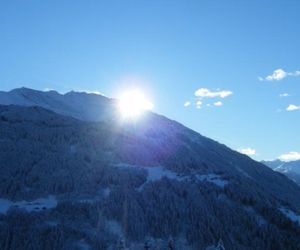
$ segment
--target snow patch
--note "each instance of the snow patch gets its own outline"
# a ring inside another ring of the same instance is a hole
[[[228,181],[223,179],[221,176],[213,173],[207,174],[199,174],[181,175],[177,173],[167,169],[161,166],[150,167],[142,166],[138,166],[126,164],[120,164],[122,163],[114,165],[120,168],[132,168],[134,167],[139,169],[143,169],[147,171],[147,179],[145,183],[141,185],[138,189],[138,191],[141,191],[147,183],[161,180],[163,177],[167,177],[167,178],[179,181],[186,181],[191,180],[192,177],[196,177],[197,180],[201,182],[209,182],[214,184],[222,188],[224,188],[228,183]]]
[[[182,180],[186,178],[180,175],[161,166],[150,166],[152,167],[146,166],[139,166],[127,164],[118,163],[120,164],[118,164],[113,165],[119,168],[133,168],[142,169],[146,170],[148,174],[147,179],[147,181],[157,181],[163,178],[163,177],[167,177],[171,179],[173,179]]]
[[[121,226],[117,221],[113,220],[110,220],[106,221],[106,227],[110,233],[114,234],[121,237],[123,235],[122,231],[122,227]]]
[[[103,188],[101,186],[101,189],[100,187],[95,195],[84,195],[77,197],[71,200],[73,201],[81,203],[93,204],[96,203],[103,201],[103,198],[107,198],[110,194],[111,190],[109,187]]]
[[[178,175],[177,173],[171,171],[160,166],[156,166],[158,167],[143,167],[143,169],[146,169],[148,173],[147,180],[148,181],[156,181],[161,179],[164,177],[166,177],[170,179],[175,179],[179,181],[186,179],[186,177]]]
[[[12,208],[16,208],[25,210],[27,212],[33,212],[33,211],[37,212],[42,211],[48,209],[52,209],[56,207],[57,205],[57,201],[55,197],[53,196],[49,196],[46,198],[41,198],[31,201],[19,201],[15,202],[5,199],[0,199],[0,213],[5,214],[6,214],[9,209]]]
[[[298,223],[299,227],[300,225],[300,215],[297,215],[296,213],[289,209],[284,207],[280,207],[282,208],[279,208],[279,212],[280,211],[289,219],[294,222]]]
[[[140,191],[142,191],[145,185],[149,183],[149,182],[153,182],[161,180],[164,177],[166,177],[170,179],[174,179],[178,181],[183,181],[189,178],[186,176],[181,176],[176,173],[164,168],[160,166],[156,166],[158,167],[141,167],[147,171],[147,178],[146,182],[141,185],[137,190]]]
[[[236,170],[237,170],[246,177],[250,179],[253,179],[250,175],[243,170],[237,166],[235,166]]]
[[[244,206],[244,208],[246,211],[254,216],[257,224],[260,226],[266,225],[267,223],[267,221],[259,214],[253,209],[253,207],[248,206]]]
[[[222,178],[222,177],[216,174],[212,174],[214,173],[210,174],[202,175],[197,174],[196,177],[196,178],[202,182],[206,181],[214,184],[222,188],[224,188],[228,183],[228,181],[223,179]]]

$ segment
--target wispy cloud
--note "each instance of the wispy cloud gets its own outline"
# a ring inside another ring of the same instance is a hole
[[[211,107],[216,106],[214,107],[219,107],[223,106],[223,102],[219,99],[223,99],[229,96],[233,95],[233,92],[229,90],[225,90],[219,89],[211,90],[207,88],[199,88],[194,92],[194,96],[193,101],[189,101],[184,102],[183,106],[185,107],[189,107],[193,104],[198,109],[200,109],[204,107]],[[212,101],[206,101],[210,99],[212,99]]]
[[[278,95],[280,96],[278,97],[289,97],[291,95],[287,93],[282,93]]]
[[[298,70],[292,72],[288,72],[280,68],[275,70],[274,69],[273,73],[265,77],[258,77],[258,80],[263,81],[279,81],[289,76],[293,76],[296,77],[300,76],[300,71]]]
[[[184,107],[188,107],[189,106],[193,103],[197,109],[201,109],[203,107],[210,107],[212,106],[219,107],[223,106],[223,102],[218,100],[219,99],[223,99],[231,95],[233,95],[233,92],[229,90],[223,90],[219,89],[211,90],[207,88],[198,88],[194,93],[194,100],[193,102],[187,101],[184,103]],[[214,101],[209,102],[208,99],[214,99]]]
[[[300,152],[292,151],[291,152],[284,154],[280,155],[278,158],[283,161],[291,161],[300,160]]]
[[[202,107],[203,102],[201,100],[197,100],[199,101],[196,101],[196,108],[199,109]]]
[[[184,104],[184,107],[188,107],[192,104],[191,103],[190,101],[186,101]]]
[[[300,110],[300,104],[299,106],[292,104],[290,104],[286,109],[287,111],[291,111]]]
[[[238,153],[239,152],[243,154],[251,156],[256,155],[256,150],[252,148],[248,147],[249,148],[242,148],[238,149]]]
[[[224,104],[220,101],[218,101],[214,103],[214,107],[215,106],[219,107],[223,105]]]
[[[228,90],[224,90],[212,91],[206,88],[200,88],[194,92],[195,96],[201,98],[213,98],[217,97],[224,98],[229,96],[233,94],[233,92]]]

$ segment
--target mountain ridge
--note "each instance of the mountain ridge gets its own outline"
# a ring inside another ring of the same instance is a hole
[[[269,167],[275,171],[279,172],[283,174],[295,182],[299,185],[300,185],[300,160],[286,162],[278,159],[277,160],[271,161],[262,161],[263,164]]]
[[[46,92],[23,87],[6,92],[4,91],[0,91],[0,104],[5,105],[14,104],[12,105],[31,106],[39,106],[48,109],[52,110],[56,113],[73,117],[81,120],[92,121],[100,121],[107,118],[105,117],[113,114],[110,113],[115,109],[114,107],[116,104],[114,100],[99,94],[89,94],[85,92],[79,92],[71,91],[64,94],[61,94],[56,91],[52,90]],[[84,107],[88,105],[88,109]]]
[[[24,243],[28,250],[32,246],[41,249],[48,247],[58,249],[78,249],[79,242],[93,249],[117,249],[120,239],[126,239],[129,249],[141,249],[147,238],[151,238],[151,244],[165,250],[170,234],[179,249],[204,249],[222,239],[227,249],[296,249],[300,247],[298,237],[300,230],[300,188],[291,180],[260,163],[163,116],[148,111],[138,122],[121,122],[117,115],[110,115],[97,121],[78,119],[70,115],[63,115],[40,106],[0,105],[0,209],[0,248],[9,245],[8,249],[23,249]],[[82,108],[89,109],[91,102],[87,102]],[[108,103],[108,111],[117,108]],[[6,243],[6,238],[13,239]],[[20,221],[28,222],[23,225]]]

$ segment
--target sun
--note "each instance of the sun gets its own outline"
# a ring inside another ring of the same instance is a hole
[[[127,91],[122,94],[119,100],[119,109],[122,116],[126,118],[132,118],[140,116],[141,114],[147,110],[152,110],[153,108],[153,104],[149,101],[147,99],[141,91],[137,90],[129,90],[131,91]]]

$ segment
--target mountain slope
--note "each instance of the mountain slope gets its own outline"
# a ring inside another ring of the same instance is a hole
[[[283,174],[295,182],[299,185],[300,185],[300,160],[296,161],[294,161],[286,162],[278,160],[273,160],[275,161],[262,161],[262,163],[276,171],[281,173]]]
[[[94,249],[117,249],[122,243],[121,238],[130,249],[142,249],[146,240],[159,249],[166,249],[169,237],[173,238],[177,249],[202,249],[215,244],[222,238],[226,249],[300,249],[298,238],[300,231],[300,188],[286,177],[253,160],[162,116],[147,112],[138,122],[123,122],[113,115],[107,116],[99,122],[78,120],[68,116],[63,116],[40,107],[7,106],[0,106],[0,249],[80,249],[84,247]],[[110,108],[115,104],[108,103]],[[89,105],[82,107],[88,109]]]

